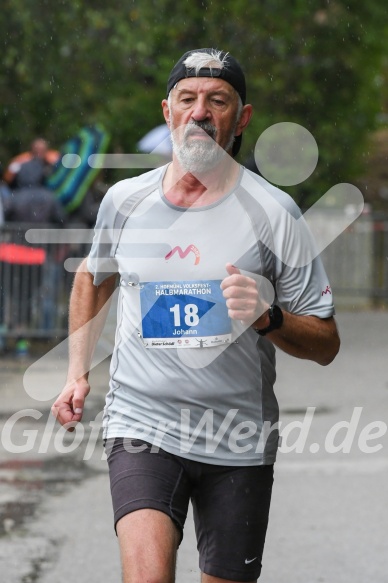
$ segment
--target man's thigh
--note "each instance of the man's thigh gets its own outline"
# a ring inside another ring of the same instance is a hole
[[[262,557],[267,527],[273,480],[273,466],[234,467],[216,466],[209,466],[209,470],[202,475],[198,486],[193,495],[194,516],[200,557],[200,567],[203,573],[208,574],[208,581],[217,580],[210,577],[224,579],[228,581],[245,582],[255,581],[260,575]]]

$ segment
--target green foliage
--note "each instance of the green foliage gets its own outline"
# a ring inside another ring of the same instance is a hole
[[[316,137],[321,155],[314,177],[290,191],[300,204],[310,204],[335,182],[350,181],[359,174],[366,135],[374,128],[380,107],[382,89],[377,80],[383,68],[387,12],[385,0],[362,3],[357,0],[263,0],[256,2],[249,0],[184,0],[179,3],[168,0],[120,0],[84,2],[80,0],[3,0],[0,22],[2,57],[0,68],[0,154],[3,161],[26,148],[33,137],[43,135],[56,147],[86,123],[99,122],[104,124],[112,136],[111,151],[134,152],[138,140],[151,128],[163,122],[160,106],[169,70],[184,51],[204,46],[214,46],[232,52],[240,61],[247,74],[249,101],[254,105],[256,114],[243,139],[242,161],[251,152],[260,133],[270,125],[280,121],[292,121],[304,125]]]

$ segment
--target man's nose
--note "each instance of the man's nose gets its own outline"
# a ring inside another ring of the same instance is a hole
[[[193,120],[197,121],[197,122],[209,119],[210,115],[210,112],[208,106],[207,108],[206,100],[201,98],[196,100],[191,116]]]

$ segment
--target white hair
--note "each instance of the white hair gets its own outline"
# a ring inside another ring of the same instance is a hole
[[[229,53],[225,53],[223,57],[221,58],[222,51],[211,49],[209,53],[196,51],[190,54],[183,63],[187,69],[195,69],[195,75],[198,76],[201,68],[214,68],[221,69],[227,66],[227,58]],[[238,92],[233,87],[238,99],[238,104],[237,119],[240,118],[243,107],[242,99]],[[170,111],[171,111],[171,90],[167,98]],[[178,82],[173,88],[177,86]]]
[[[212,48],[209,53],[205,52],[193,52],[187,57],[183,63],[187,69],[195,69],[195,73],[197,77],[201,68],[211,68],[223,69],[227,62],[228,52],[221,58],[222,51],[218,51]]]

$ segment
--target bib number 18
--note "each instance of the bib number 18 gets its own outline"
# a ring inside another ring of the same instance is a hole
[[[193,304],[186,304],[184,307],[184,321],[187,326],[194,326],[198,325],[199,321],[198,313],[198,309],[197,305]],[[181,308],[180,304],[176,304],[170,308],[170,312],[172,312],[174,317],[174,326],[177,327],[181,326]]]

